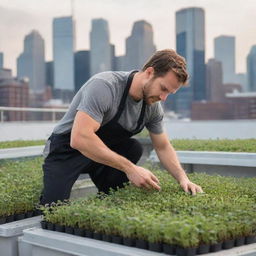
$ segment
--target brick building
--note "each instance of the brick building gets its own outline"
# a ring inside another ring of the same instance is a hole
[[[22,80],[18,80],[13,78],[8,78],[10,79],[0,79],[0,106],[11,107],[28,107],[29,103],[29,89],[28,84],[26,81]],[[7,121],[17,121],[26,120],[27,118],[27,113],[22,111],[7,111],[9,112],[4,112],[4,120]]]
[[[194,120],[222,120],[233,119],[233,107],[232,103],[220,102],[208,102],[204,101],[206,102],[193,102],[192,104],[191,119]]]
[[[236,92],[232,93],[227,93],[226,96],[229,103],[232,103],[233,107],[233,118],[236,119],[256,119],[256,92],[244,92],[242,93]]]
[[[239,119],[256,119],[256,92],[239,92],[235,91],[235,92],[226,94],[226,102],[193,102],[192,105],[191,120],[216,120]]]

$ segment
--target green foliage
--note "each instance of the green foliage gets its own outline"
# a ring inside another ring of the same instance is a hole
[[[16,160],[0,162],[0,216],[7,216],[21,213],[25,213],[34,209],[36,204],[38,204],[39,198],[42,188],[42,172],[41,168],[42,162],[42,158],[36,158],[32,159],[28,159],[21,161]]]
[[[144,239],[150,242],[163,242],[169,244],[174,244],[186,247],[195,247],[202,243],[207,244],[213,244],[227,239],[254,234],[256,233],[256,178],[239,178],[216,176],[210,176],[206,174],[193,174],[189,175],[192,181],[201,185],[204,189],[205,193],[194,196],[189,195],[183,192],[175,180],[168,174],[162,171],[154,170],[161,183],[161,192],[142,189],[129,184],[125,188],[114,191],[108,196],[96,197],[92,197],[88,199],[81,199],[65,204],[61,204],[57,207],[42,207],[45,213],[45,219],[53,223],[82,228],[105,234],[119,235],[130,238]]]
[[[256,139],[238,139],[234,140],[224,139],[212,139],[208,140],[192,139],[173,139],[171,142],[176,150],[187,151],[212,151],[235,152],[256,152]],[[19,140],[21,141],[12,141],[0,142],[0,149],[6,148],[17,147],[21,147],[38,145],[42,145],[46,144],[44,140],[31,140],[25,141]],[[140,134],[136,135],[137,138],[149,138],[148,130],[144,129]]]
[[[214,140],[212,139],[208,140],[192,139],[191,140],[187,139],[175,139],[171,141],[172,144],[176,150],[187,151],[213,151],[234,152],[256,152],[256,139],[251,138],[253,139],[235,139],[237,140],[221,139]]]
[[[10,141],[0,142],[0,149],[8,148],[19,147],[34,146],[39,145],[43,145],[45,144],[45,140],[18,140],[16,141]]]

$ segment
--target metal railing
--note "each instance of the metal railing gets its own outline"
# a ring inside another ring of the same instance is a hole
[[[52,113],[51,117],[51,121],[54,122],[56,121],[56,114],[59,113],[63,113],[67,111],[67,109],[57,108],[35,108],[17,107],[6,107],[0,106],[0,122],[4,122],[5,120],[4,116],[4,112],[8,112],[12,111],[19,112],[41,112]],[[25,119],[24,121],[26,121]]]

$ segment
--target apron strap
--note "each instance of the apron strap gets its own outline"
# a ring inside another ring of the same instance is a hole
[[[125,107],[125,102],[129,92],[130,87],[132,83],[133,78],[135,74],[136,73],[139,71],[133,71],[129,76],[127,82],[126,87],[121,100],[119,105],[118,110],[115,116],[112,120],[113,120],[117,121],[120,117]]]
[[[140,116],[137,123],[137,126],[134,132],[135,132],[140,129],[141,125],[143,122],[145,112],[146,106],[146,102],[143,100],[142,110],[141,111]]]

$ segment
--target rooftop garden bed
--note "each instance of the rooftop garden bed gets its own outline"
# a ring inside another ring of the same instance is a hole
[[[160,192],[142,189],[129,185],[122,189],[112,193],[108,196],[100,196],[63,203],[42,207],[44,214],[43,228],[89,237],[155,251],[181,255],[192,255],[209,252],[255,242],[256,226],[256,178],[236,178],[217,176],[211,176],[204,174],[191,174],[190,179],[203,187],[205,193],[192,196],[183,192],[175,181],[165,172],[154,170],[160,181],[162,188]]]
[[[18,140],[16,141],[10,141],[0,142],[0,149],[10,148],[19,147],[35,146],[39,145],[43,145],[45,144],[45,140]]]
[[[256,153],[256,139],[251,139],[240,139],[232,140],[226,139],[208,140],[190,139],[192,140],[186,139],[176,139],[170,140],[175,149],[179,151],[212,151],[235,152],[247,152]],[[40,145],[44,145],[45,141],[43,140],[34,140],[36,141],[30,140],[32,141],[18,141],[0,142],[0,149],[16,147],[22,147]],[[149,136],[145,134],[146,132],[142,132],[142,137],[138,136],[137,138],[145,138]]]
[[[175,139],[171,141],[175,149],[181,151],[214,151],[235,152],[248,152],[255,153],[256,151],[256,139],[242,139],[230,140],[226,139],[210,140],[202,140],[196,139],[192,140],[184,139]]]
[[[35,207],[38,203],[40,194],[42,189],[42,169],[41,171],[42,157],[21,161],[1,161],[0,164],[0,224],[4,224],[4,223],[22,219],[34,216],[39,214]]]

